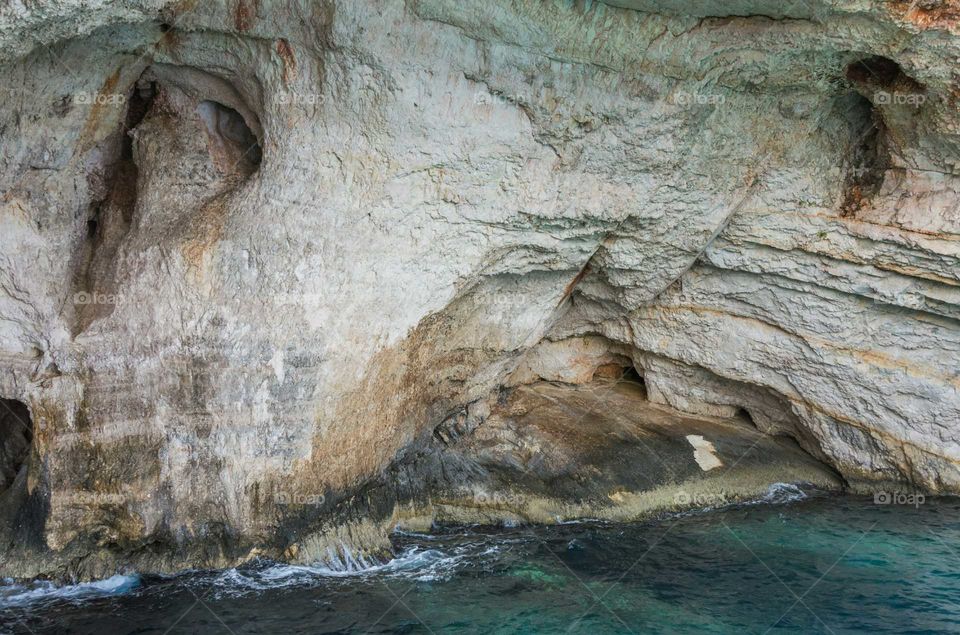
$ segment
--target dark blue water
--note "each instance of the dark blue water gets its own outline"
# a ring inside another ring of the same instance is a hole
[[[928,499],[921,505],[878,505],[865,498],[813,496],[805,500],[782,504],[759,504],[628,525],[589,523],[545,528],[449,529],[430,535],[396,535],[396,561],[361,572],[263,563],[237,570],[188,574],[173,578],[121,577],[93,586],[62,588],[7,586],[0,595],[3,632],[62,633],[863,633],[960,633],[960,500]]]

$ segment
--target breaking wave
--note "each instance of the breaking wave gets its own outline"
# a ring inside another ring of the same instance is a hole
[[[214,583],[223,595],[234,595],[279,588],[312,586],[329,583],[333,579],[352,579],[367,576],[401,577],[410,580],[424,582],[442,581],[450,578],[459,566],[471,555],[467,549],[454,549],[453,554],[436,549],[423,549],[418,546],[412,546],[396,557],[384,563],[372,562],[360,556],[354,556],[347,550],[339,557],[332,553],[324,564],[302,565],[271,563],[264,566],[228,569],[219,574]],[[497,549],[493,546],[484,555]]]
[[[766,493],[758,499],[757,499],[746,504],[783,504],[795,502],[807,499],[809,496],[799,485],[787,483],[775,483],[770,485]]]
[[[744,500],[731,500],[721,495],[715,503],[712,496],[705,496],[705,501],[709,501],[714,504],[704,504],[684,511],[665,514],[664,518],[683,518],[693,516],[697,516],[739,507],[761,505],[780,505],[793,503],[805,500],[819,492],[810,485],[801,483],[797,484],[778,482],[770,485],[765,493],[755,498]]]
[[[179,578],[190,584],[214,584],[217,596],[236,596],[289,587],[309,587],[373,576],[395,577],[420,582],[444,581],[453,577],[460,568],[489,559],[496,559],[501,548],[510,549],[510,544],[524,539],[517,536],[500,536],[492,546],[489,536],[461,534],[468,541],[450,544],[450,536],[397,532],[400,536],[422,543],[408,546],[395,557],[385,562],[354,553],[344,546],[328,552],[322,563],[298,565],[264,561],[222,571],[185,573],[169,579]],[[69,585],[58,585],[48,581],[37,581],[27,584],[18,584],[6,579],[0,586],[0,610],[57,601],[77,601],[126,594],[142,585],[140,575],[115,575],[100,581]],[[796,484],[774,482],[762,496],[748,501],[673,514],[669,517],[697,515],[733,506],[791,503],[807,499],[812,495]],[[561,521],[561,525],[594,524],[600,521],[573,519]],[[443,548],[437,548],[429,542],[440,542]]]
[[[5,580],[3,585],[0,585],[0,609],[8,608],[59,600],[84,600],[99,597],[124,594],[138,587],[142,581],[138,575],[118,575],[103,580],[69,585],[59,585],[49,581],[35,581],[28,584],[16,584],[11,580]]]

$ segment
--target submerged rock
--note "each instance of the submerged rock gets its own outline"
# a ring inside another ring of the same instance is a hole
[[[800,480],[861,491],[898,486],[936,493],[960,493],[960,183],[956,60],[960,55],[957,3],[808,0],[787,8],[770,0],[552,3],[506,0],[246,1],[137,0],[74,2],[43,0],[0,9],[0,365],[0,540],[0,575],[106,575],[130,566],[146,571],[232,565],[261,555],[305,560],[332,549],[377,558],[391,525],[438,520],[536,522],[578,517],[632,518],[672,507],[680,492],[753,497],[774,482]],[[569,412],[595,412],[591,389],[626,369],[644,384],[647,398],[605,391],[611,409],[572,424]]]

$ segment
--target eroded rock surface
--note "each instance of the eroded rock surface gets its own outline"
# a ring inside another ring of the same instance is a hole
[[[648,401],[644,388],[634,382],[603,379],[579,386],[538,383],[516,389],[473,434],[440,453],[441,473],[459,468],[470,473],[450,480],[458,485],[459,492],[434,488],[431,522],[497,522],[507,517],[519,522],[550,523],[582,518],[633,520],[655,512],[677,509],[698,501],[701,506],[719,506],[759,497],[775,483],[806,483],[825,489],[837,489],[842,482],[831,470],[802,450],[788,437],[762,433],[747,418],[686,416]],[[409,524],[401,507],[399,524]]]
[[[855,489],[897,486],[960,493],[960,125],[958,77],[960,8],[956,2],[704,0],[577,2],[410,0],[256,0],[77,2],[45,0],[0,8],[0,399],[24,405],[30,434],[3,441],[2,575],[99,574],[127,565],[156,570],[232,564],[257,555],[308,557],[339,541],[375,549],[402,508],[424,518],[431,495],[473,483],[469,472],[450,474],[423,458],[445,453],[534,495],[539,486],[510,471],[516,456],[500,446],[539,427],[493,413],[516,392],[542,381],[590,386],[599,368],[635,368],[653,405],[684,416],[749,419],[771,444],[792,438],[807,458]],[[606,449],[589,462],[607,467],[544,507],[511,510],[517,518],[545,521],[547,509],[627,518],[629,505],[578,504],[602,489],[644,487],[613,469]],[[787,459],[756,465],[766,481],[791,472]],[[677,443],[711,435],[677,422]],[[543,451],[556,459],[574,450],[562,437]],[[692,447],[676,470],[699,469]]]

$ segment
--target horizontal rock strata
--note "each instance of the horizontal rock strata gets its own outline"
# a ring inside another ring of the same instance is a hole
[[[468,518],[462,501],[508,486],[539,502],[509,512],[527,522],[587,515],[630,518],[662,508],[642,496],[651,459],[638,445],[630,461],[582,456],[577,446],[606,430],[632,438],[627,426],[598,417],[595,429],[560,431],[531,413],[503,413],[503,403],[545,401],[558,409],[583,407],[581,390],[617,369],[632,369],[648,396],[637,412],[668,412],[678,432],[662,442],[674,472],[656,491],[675,491],[701,470],[688,435],[713,445],[723,465],[733,463],[724,443],[690,420],[735,418],[766,447],[792,447],[764,464],[749,462],[752,495],[773,480],[804,477],[861,491],[887,486],[960,493],[960,123],[958,78],[960,7],[956,2],[705,0],[575,2],[412,0],[210,0],[37,1],[0,8],[0,395],[4,409],[0,445],[0,575],[98,575],[126,566],[149,570],[230,565],[259,555],[309,559],[342,543],[373,552],[387,547],[385,532],[406,508],[411,518]],[[517,473],[518,449],[533,438],[558,472]],[[589,465],[593,476],[557,497],[547,484]],[[479,471],[444,475],[442,457]]]

